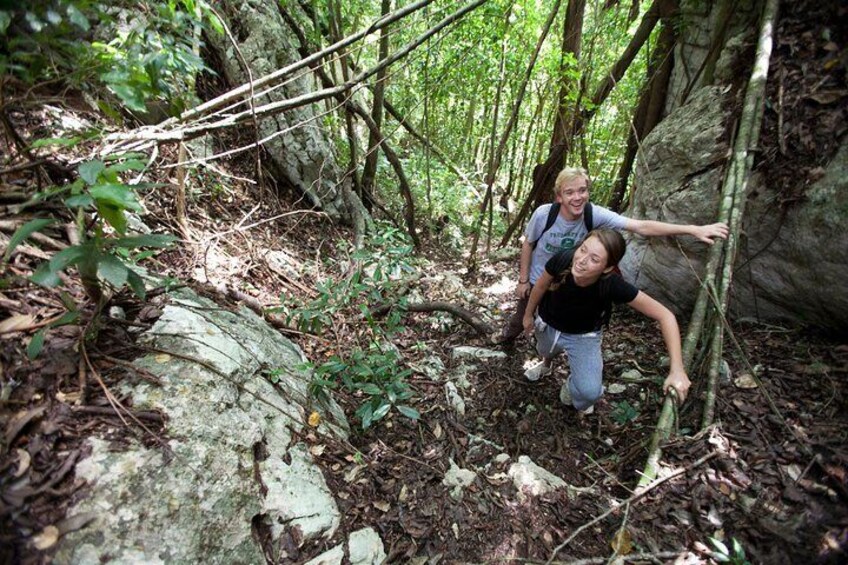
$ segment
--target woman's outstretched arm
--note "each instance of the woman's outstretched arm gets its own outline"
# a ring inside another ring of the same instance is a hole
[[[687,396],[691,383],[685,371],[682,359],[680,331],[674,314],[666,307],[640,290],[635,299],[628,304],[639,312],[659,322],[664,341],[669,355],[670,363],[669,373],[663,385],[664,393],[671,388],[675,389],[682,403]]]

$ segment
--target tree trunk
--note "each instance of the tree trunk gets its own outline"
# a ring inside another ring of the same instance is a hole
[[[667,94],[672,65],[671,53],[677,38],[670,21],[666,21],[663,25],[655,48],[648,64],[648,81],[644,88],[636,109],[628,137],[627,147],[613,186],[609,206],[615,212],[621,211],[627,189],[627,183],[641,142],[661,120]]]
[[[346,174],[352,179],[352,189],[359,197],[366,209],[370,211],[369,200],[364,199],[362,187],[357,171],[358,157],[358,142],[351,112],[344,111],[346,132],[348,139],[350,161]],[[329,3],[330,14],[330,31],[334,42],[338,42],[342,37],[342,22],[339,1]],[[339,65],[343,83],[350,79],[348,65],[348,53],[346,48],[341,48],[339,52]],[[293,22],[288,21],[291,28]]]
[[[379,133],[382,126],[386,68],[382,68],[376,75],[376,83],[373,89],[373,105],[371,115],[373,121],[376,126],[376,134],[372,130],[369,135],[368,149],[362,175],[362,191],[364,204],[370,209],[370,203],[373,198],[373,194],[378,155],[377,150],[382,137]],[[382,60],[388,57],[389,39],[386,27],[381,32],[379,43],[379,54],[378,59]],[[390,12],[391,0],[381,0],[381,17],[386,17]]]

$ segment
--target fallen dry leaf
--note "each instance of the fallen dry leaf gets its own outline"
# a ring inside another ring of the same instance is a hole
[[[171,355],[170,355],[166,353],[160,353],[155,356],[154,359],[157,363],[162,364],[166,363],[171,360]]]
[[[55,526],[51,525],[46,527],[37,535],[33,536],[32,541],[35,548],[39,550],[45,550],[55,545],[59,538],[59,529]]]
[[[374,507],[383,512],[388,512],[390,508],[390,503],[385,501],[376,501],[372,503]]]
[[[613,537],[610,544],[615,553],[619,555],[626,555],[632,552],[632,538],[629,529],[625,528],[618,531]]]
[[[326,446],[324,445],[315,445],[310,447],[310,452],[313,456],[318,457],[319,457],[324,453]]]
[[[34,316],[27,314],[15,314],[0,322],[0,334],[26,330],[30,329],[34,326],[35,322]]]
[[[312,427],[316,427],[320,425],[321,421],[321,416],[317,411],[313,411],[310,415],[308,419],[308,424]]]
[[[29,453],[25,450],[18,448],[15,451],[18,456],[18,467],[14,474],[14,478],[19,478],[29,469],[31,462],[31,457]]]
[[[737,388],[744,389],[754,389],[759,387],[755,379],[751,374],[747,373],[742,373],[734,380],[734,384]]]

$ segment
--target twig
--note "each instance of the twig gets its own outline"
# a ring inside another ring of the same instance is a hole
[[[429,312],[442,311],[447,312],[455,316],[470,326],[483,336],[488,336],[495,330],[489,325],[482,321],[473,313],[461,307],[445,302],[437,301],[435,302],[428,302],[411,304],[407,304],[405,309],[409,312]],[[371,309],[372,315],[380,315],[384,314],[393,308],[395,304],[384,304]]]
[[[548,565],[552,564],[556,555],[580,534],[585,530],[591,527],[619,509],[622,505],[629,505],[641,499],[648,493],[664,483],[668,481],[684,474],[702,465],[706,462],[717,456],[719,452],[711,452],[685,467],[674,472],[667,476],[648,485],[634,494],[617,506],[613,507],[577,529],[564,541],[554,549],[549,560],[545,562]]]

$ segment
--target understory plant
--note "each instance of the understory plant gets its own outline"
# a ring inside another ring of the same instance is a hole
[[[134,158],[85,161],[78,168],[79,178],[72,183],[36,194],[24,207],[29,208],[46,202],[60,201],[76,220],[76,229],[80,242],[60,251],[39,266],[30,277],[33,282],[49,288],[61,285],[60,274],[74,266],[87,295],[99,308],[104,298],[104,285],[115,291],[127,286],[140,298],[145,298],[145,286],[141,276],[130,266],[153,254],[152,249],[167,247],[176,239],[171,235],[157,234],[128,235],[127,230],[127,212],[142,211],[136,195],[136,189],[151,185],[143,183],[132,185],[121,182],[120,173],[143,169],[144,163]],[[58,214],[52,217],[36,218],[23,225],[13,234],[5,253],[4,260],[8,260],[15,248],[30,236],[58,221]],[[47,327],[72,323],[78,316],[76,306],[65,303],[69,313]],[[43,332],[33,337],[28,350],[30,357],[37,356],[43,342]]]
[[[351,253],[352,263],[347,275],[338,280],[326,280],[318,285],[318,297],[308,301],[296,301],[284,308],[288,321],[304,331],[322,333],[331,326],[346,320],[357,338],[348,351],[334,353],[325,363],[307,365],[315,372],[309,391],[317,397],[325,396],[332,390],[341,388],[364,399],[355,412],[364,430],[385,417],[393,408],[405,416],[415,419],[419,418],[419,412],[406,403],[414,396],[406,380],[412,371],[403,367],[403,360],[392,340],[402,330],[401,315],[406,300],[397,296],[398,285],[402,284],[403,276],[414,271],[410,261],[412,246],[404,233],[392,226],[378,224],[377,228],[364,247]],[[370,308],[390,302],[394,308],[383,318],[375,317]]]

